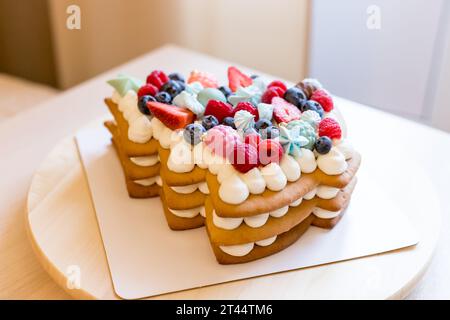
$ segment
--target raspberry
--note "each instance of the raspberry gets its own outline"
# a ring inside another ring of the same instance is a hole
[[[223,102],[219,100],[209,100],[206,106],[205,110],[204,115],[212,115],[216,117],[219,122],[219,123],[223,122],[223,119],[227,117],[231,117],[233,114],[233,108],[230,104]]]
[[[317,102],[321,105],[325,112],[329,112],[334,109],[334,104],[332,98],[327,91],[326,91],[322,89],[317,89],[317,90],[313,92],[309,100],[313,100]]]
[[[241,173],[245,173],[254,168],[258,166],[258,152],[256,148],[252,145],[243,143],[235,143],[233,150],[229,155],[229,159],[235,169]]]
[[[291,121],[300,119],[301,117],[301,113],[299,109],[292,104],[280,97],[274,97],[272,100],[272,105],[274,105],[273,116],[275,120],[279,123],[283,122],[287,123]]]
[[[195,70],[191,72],[189,77],[187,83],[198,82],[202,84],[204,88],[217,88],[218,86],[218,82],[217,80],[212,74]]]
[[[278,80],[275,80],[271,82],[267,87],[268,88],[277,87],[283,90],[283,96],[284,94],[284,93],[287,89],[286,85],[282,82]]]
[[[139,98],[145,95],[150,95],[154,97],[158,92],[159,91],[157,87],[149,83],[148,83],[144,85],[139,89],[137,94]]]
[[[270,104],[271,103],[273,98],[276,97],[283,97],[284,93],[283,89],[279,87],[274,86],[267,89],[263,94],[261,98],[261,102],[264,103]]]
[[[247,111],[255,116],[255,118],[256,122],[259,118],[259,116],[257,108],[253,106],[254,105],[249,102],[239,102],[233,110],[233,117],[235,113],[236,114],[237,111],[243,110]]]
[[[169,80],[168,76],[162,71],[160,70],[153,70],[147,77],[146,82],[151,84],[155,86],[159,91],[161,87],[161,86]]]
[[[262,165],[266,165],[273,162],[278,164],[281,160],[283,153],[283,149],[280,143],[277,141],[273,139],[265,139],[267,140],[262,140],[258,145],[258,150],[259,160]]]
[[[319,135],[320,137],[325,136],[329,137],[331,139],[340,139],[342,135],[342,133],[341,128],[338,122],[332,118],[324,118],[319,124]]]
[[[235,144],[238,143],[239,138],[234,130],[230,127],[223,125],[219,125],[207,131],[204,141],[205,145],[210,149],[212,153],[225,158],[233,149]]]
[[[245,136],[244,141],[247,144],[249,144],[255,147],[257,147],[261,140],[261,136],[259,134],[255,133],[252,133]]]

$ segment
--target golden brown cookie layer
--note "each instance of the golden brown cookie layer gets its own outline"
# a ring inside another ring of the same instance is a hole
[[[161,199],[163,208],[167,223],[170,229],[178,231],[181,230],[186,230],[201,227],[204,225],[204,218],[200,214],[193,218],[185,218],[179,217],[170,212],[167,206],[165,199],[164,192],[161,192]]]
[[[197,190],[189,194],[185,194],[177,193],[173,190],[163,181],[163,189],[166,202],[168,207],[172,209],[188,209],[197,207],[205,205],[206,195]]]

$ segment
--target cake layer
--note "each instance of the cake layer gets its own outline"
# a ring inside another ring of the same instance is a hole
[[[160,196],[163,208],[167,223],[170,229],[175,230],[186,230],[201,227],[204,225],[204,221],[205,219],[202,214],[204,214],[204,207],[202,206],[198,208],[191,208],[194,209],[199,209],[197,210],[177,210],[169,209],[165,200],[164,192],[162,191]]]
[[[333,176],[327,175],[317,168],[313,173],[307,174],[303,174],[297,181],[288,183],[282,191],[277,192],[266,189],[263,193],[258,195],[252,194],[242,203],[238,205],[233,205],[226,203],[220,198],[219,193],[220,185],[216,176],[209,172],[206,174],[206,178],[210,192],[211,201],[218,216],[231,218],[251,216],[268,212],[273,211],[290,204],[313,190],[320,185],[330,186],[341,189],[348,185],[355,175],[359,167],[361,159],[359,153],[355,152],[349,160],[347,160],[348,166],[347,170],[343,174]]]
[[[172,209],[188,209],[197,207],[205,205],[206,195],[199,190],[198,189],[191,193],[187,194],[177,193],[169,186],[163,181],[163,188],[165,200],[168,207]]]

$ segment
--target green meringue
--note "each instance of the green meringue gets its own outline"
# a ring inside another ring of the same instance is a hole
[[[124,74],[120,74],[114,79],[108,80],[107,83],[113,87],[120,95],[120,96],[124,97],[129,90],[131,90],[137,92],[139,89],[144,83],[143,81],[134,77],[125,75]]]
[[[316,130],[309,123],[303,120],[294,120],[290,122],[289,122],[286,127],[300,136],[305,137],[308,141],[308,143],[303,147],[308,149],[313,150],[316,139]]]

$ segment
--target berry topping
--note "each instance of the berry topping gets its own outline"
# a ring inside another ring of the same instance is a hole
[[[221,123],[225,117],[231,117],[233,114],[233,108],[230,104],[217,100],[209,100],[207,105],[206,106],[204,114],[207,115],[214,115],[217,119]]]
[[[254,74],[249,77],[254,80],[255,79],[259,77],[259,75]]]
[[[160,90],[168,93],[172,98],[172,99],[177,95],[184,89],[179,81],[171,80],[170,80],[165,83],[164,83],[160,89]]]
[[[185,81],[184,77],[179,73],[172,73],[168,75],[169,79],[177,81],[184,83]]]
[[[199,82],[206,88],[217,88],[218,86],[218,82],[216,78],[212,74],[195,70],[191,72],[187,82],[190,84],[191,83],[195,82]]]
[[[186,141],[192,145],[194,145],[198,144],[201,140],[202,135],[206,132],[205,128],[201,125],[196,123],[191,123],[186,126],[183,132],[183,136]]]
[[[303,90],[304,93],[306,94],[307,98],[310,98],[314,91],[315,91],[322,88],[322,84],[316,79],[308,78],[306,78],[296,85],[296,87],[298,87]]]
[[[147,105],[153,115],[158,119],[166,126],[173,130],[183,128],[194,120],[194,114],[190,110],[162,103],[150,101]]]
[[[235,169],[241,173],[245,173],[254,168],[258,166],[258,152],[256,148],[252,145],[243,143],[235,143],[233,150],[229,155],[229,159]]]
[[[202,122],[202,126],[207,130],[208,130],[220,124],[219,123],[218,119],[215,116],[211,115],[207,115],[203,117]]]
[[[147,102],[152,101],[156,101],[156,100],[153,96],[149,95],[145,95],[141,97],[140,97],[138,101],[138,107],[141,113],[146,114],[144,115],[149,115],[151,114],[150,111],[147,106]]]
[[[326,136],[323,136],[316,140],[315,145],[315,150],[320,154],[326,154],[331,150],[332,146],[332,140]]]
[[[269,127],[259,130],[259,134],[261,135],[262,139],[274,139],[278,137],[279,137],[279,129],[275,126],[269,126]]]
[[[333,110],[334,106],[332,98],[327,91],[326,91],[322,89],[317,89],[319,90],[314,91],[310,98],[310,100],[316,101],[317,102],[321,105],[325,112],[329,112]]]
[[[155,96],[158,92],[159,91],[157,87],[151,84],[147,83],[148,84],[144,84],[138,91],[137,94],[139,98],[145,95],[148,95]]]
[[[323,117],[324,111],[322,107],[318,102],[311,100],[306,100],[302,101],[300,106],[299,109],[303,112],[310,111],[314,111],[318,113],[320,117]]]
[[[151,84],[157,87],[159,91],[159,89],[163,86],[162,85],[168,81],[169,81],[169,77],[162,71],[158,70],[153,70],[150,75],[147,76],[146,82]]]
[[[272,82],[268,84],[267,88],[278,87],[282,89],[283,91],[283,95],[287,89],[286,85],[282,82],[278,80],[276,80],[272,81]]]
[[[172,100],[172,98],[170,94],[166,92],[162,91],[158,92],[155,97],[157,101],[161,103],[170,104]]]
[[[280,163],[283,153],[283,149],[281,145],[278,141],[272,139],[268,139],[266,140],[262,140],[258,145],[258,149],[259,161],[262,165],[266,165],[273,162],[276,163]]]
[[[272,122],[266,119],[259,119],[255,124],[255,129],[258,130],[265,129],[272,126]]]
[[[220,86],[218,89],[223,93],[226,98],[228,98],[228,96],[232,94],[232,93],[231,89],[227,86]]]
[[[298,108],[297,108],[292,104],[288,102],[282,98],[278,97],[274,97],[272,100],[272,105],[274,105],[273,116],[275,120],[279,123],[283,122],[287,123],[293,120],[295,120],[300,119],[301,115],[301,113]]]
[[[297,107],[300,107],[302,102],[303,101],[307,99],[306,95],[305,94],[300,88],[296,87],[293,87],[289,89],[284,93],[284,99]]]
[[[342,133],[341,128],[339,124],[335,119],[331,118],[324,118],[319,124],[319,136],[321,137],[326,136],[330,138],[331,139],[340,139],[342,135]]]
[[[276,97],[283,97],[283,93],[284,93],[283,89],[278,87],[270,87],[272,88],[268,88],[263,94],[261,98],[261,102],[264,103],[269,104],[271,103],[273,98]]]
[[[233,150],[235,144],[239,142],[239,138],[234,130],[230,127],[222,125],[219,125],[209,130],[208,129],[206,136],[204,140],[205,145],[210,149],[212,153],[225,158],[229,154],[231,150]]]
[[[258,116],[259,117],[257,108],[252,104],[249,102],[239,102],[236,106],[233,111],[233,116],[239,111],[243,110],[247,111],[253,115],[255,116],[255,120],[258,120]]]
[[[245,134],[244,142],[247,144],[249,144],[255,147],[257,147],[261,140],[261,136],[259,134],[255,133],[251,133],[246,135]]]
[[[223,125],[228,126],[234,129],[236,129],[236,127],[234,123],[234,118],[232,117],[225,117],[222,122]]]
[[[249,77],[236,68],[237,67],[232,67],[232,66],[228,68],[229,89],[230,88],[234,93],[238,88],[239,87],[246,87],[251,85],[253,81],[252,78]]]

